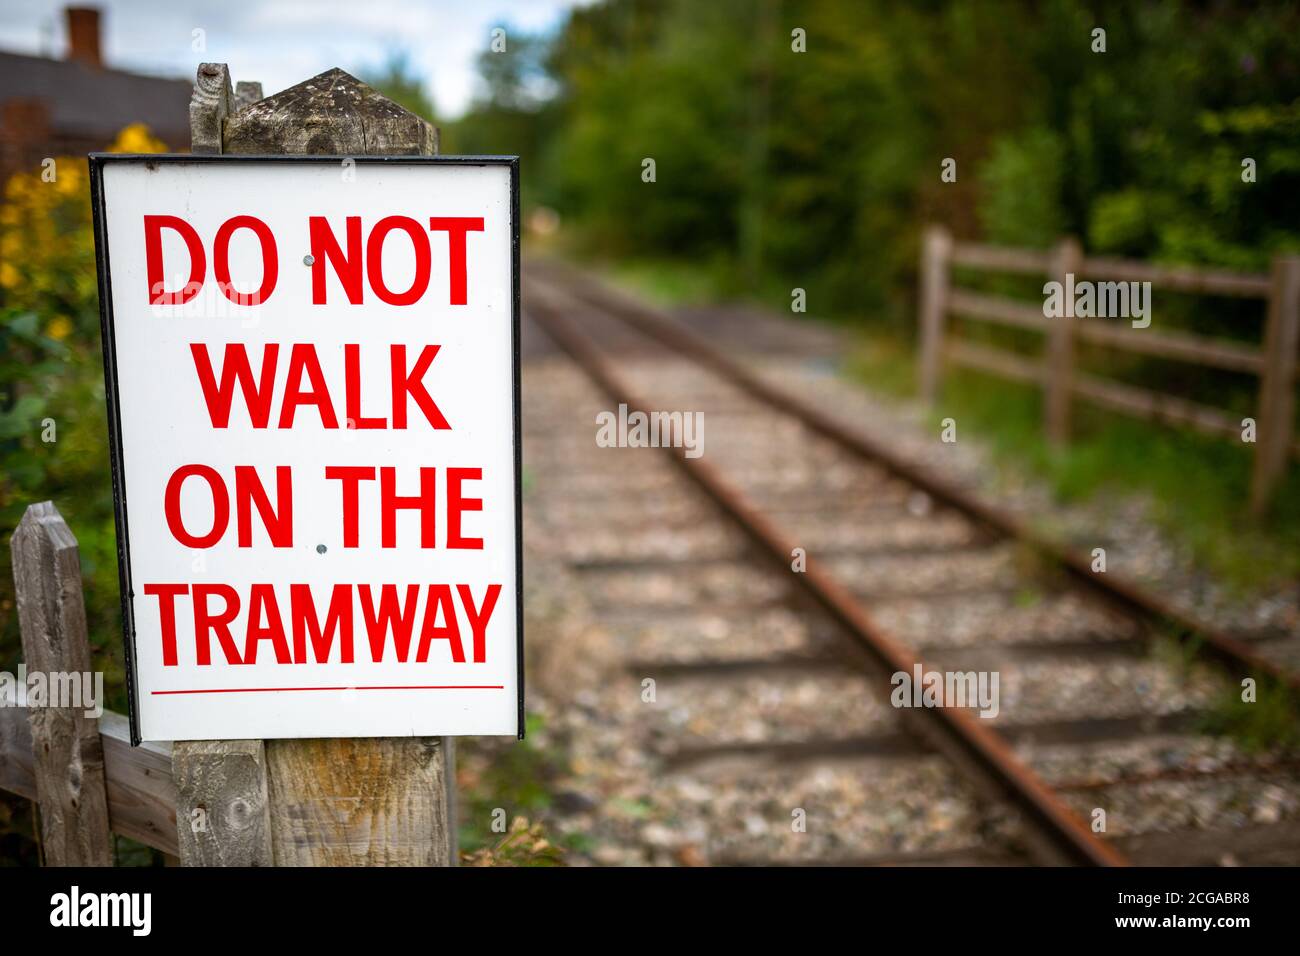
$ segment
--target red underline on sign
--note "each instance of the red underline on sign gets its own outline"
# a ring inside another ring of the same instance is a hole
[[[360,690],[364,691],[381,690],[465,690],[504,689],[504,685],[379,685],[375,686],[328,686],[282,687],[232,688],[165,690],[152,690],[151,695],[170,695],[269,692],[332,691]]]

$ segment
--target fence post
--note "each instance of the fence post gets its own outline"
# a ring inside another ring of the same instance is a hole
[[[1294,431],[1294,392],[1298,346],[1300,346],[1300,256],[1279,256],[1274,258],[1271,271],[1271,285],[1264,341],[1264,369],[1261,375],[1257,414],[1257,444],[1251,486],[1251,511],[1256,517],[1264,513],[1279,482],[1285,473],[1291,454]]]
[[[257,753],[263,747],[270,853],[275,865],[453,865],[454,825],[449,816],[448,790],[454,785],[452,764],[442,738],[291,739],[226,745],[205,743],[207,758],[222,763],[221,780],[241,779],[250,784],[259,780]],[[312,154],[343,157],[371,154],[394,155],[436,155],[438,148],[438,129],[339,69],[333,69],[264,100],[244,104],[221,119],[221,154]],[[199,69],[200,86],[207,76],[220,76],[228,89],[228,73],[224,64],[203,64]],[[217,113],[231,93],[205,96]],[[213,126],[191,111],[196,132]],[[346,188],[344,173],[350,171],[340,162],[340,188]]]
[[[40,706],[28,706],[32,736],[37,799],[40,808],[41,838],[47,864],[55,866],[112,866],[112,857],[103,750],[96,718],[85,714],[92,707],[85,684],[92,674],[77,540],[54,505],[47,501],[29,506],[10,539],[17,606],[25,664],[30,674],[45,674],[48,699]],[[69,688],[72,675],[82,688],[79,706],[53,706],[74,702],[54,700],[55,687]]]
[[[1068,442],[1070,430],[1070,401],[1073,375],[1074,353],[1073,301],[1065,301],[1065,317],[1049,321],[1046,345],[1044,386],[1044,417],[1046,435],[1049,443],[1059,446]],[[1081,270],[1083,258],[1080,244],[1073,237],[1066,237],[1059,242],[1053,254],[1049,280],[1059,281],[1064,289],[1068,275],[1077,276]]]
[[[233,741],[184,741],[173,744],[173,775],[178,795],[176,818],[180,861],[185,866],[271,866],[274,862],[271,848],[265,748],[261,740],[237,740]]]
[[[259,740],[175,741],[172,750],[173,777],[177,787],[176,819],[180,862],[186,866],[269,866],[273,864],[271,844],[264,744]],[[235,98],[226,64],[203,64],[199,66],[190,108],[193,153],[220,154],[224,124],[241,104]]]
[[[237,107],[227,66],[223,64],[204,63],[199,66],[189,109],[191,132],[191,152],[195,154],[219,154],[222,150],[222,139],[225,120]]]
[[[936,400],[941,376],[945,313],[949,283],[949,258],[952,246],[951,235],[942,226],[931,226],[926,229],[923,237],[919,297],[920,348],[919,353],[918,384],[921,400],[931,404]]]

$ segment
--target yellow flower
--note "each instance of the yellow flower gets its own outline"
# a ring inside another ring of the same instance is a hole
[[[142,123],[134,123],[121,130],[113,144],[109,146],[108,151],[122,153],[160,153],[166,151],[166,145],[154,137],[146,124]]]
[[[61,315],[53,318],[49,324],[46,331],[48,336],[57,340],[62,340],[72,333],[73,329],[73,323],[66,317]]]

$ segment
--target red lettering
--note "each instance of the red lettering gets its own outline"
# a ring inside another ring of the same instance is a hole
[[[252,216],[243,215],[232,218],[223,223],[215,236],[213,265],[219,288],[228,299],[238,305],[257,305],[269,299],[276,285],[278,277],[278,255],[275,239],[268,226],[260,220]],[[234,232],[241,228],[249,229],[257,235],[260,244],[262,259],[262,282],[257,291],[249,294],[239,293],[233,288],[229,271],[229,241]]]
[[[466,235],[468,231],[484,231],[484,220],[480,217],[434,217],[429,220],[430,231],[444,231],[448,232],[449,254],[449,282],[450,286],[449,305],[467,305],[467,276]]]
[[[350,304],[361,304],[363,300],[361,230],[360,217],[352,216],[346,218],[346,232],[347,252],[345,256],[324,217],[313,216],[309,218],[309,239],[312,258],[312,304],[326,304],[326,288],[325,259],[331,263]]]
[[[316,405],[320,414],[323,428],[336,429],[338,424],[314,346],[300,342],[292,347],[279,425],[283,429],[292,428],[297,407],[301,405]],[[301,388],[304,372],[310,381],[311,387],[307,392]]]
[[[356,344],[344,344],[345,362],[345,387],[347,427],[355,429],[381,429],[386,427],[387,419],[380,417],[363,417],[361,413],[360,356],[360,346]]]
[[[447,549],[483,549],[483,538],[464,538],[461,533],[461,519],[463,511],[482,511],[482,499],[462,497],[462,480],[482,480],[482,468],[472,468],[452,467],[447,469],[448,524],[447,537]]]
[[[373,662],[383,662],[386,637],[391,631],[398,661],[405,663],[408,656],[420,586],[414,584],[408,585],[405,606],[399,609],[396,587],[391,584],[384,584],[381,589],[380,603],[377,614],[369,585],[359,585],[358,589]]]
[[[454,605],[452,598],[450,587],[446,585],[430,585],[417,656],[417,663],[427,662],[431,641],[435,639],[443,639],[448,640],[453,661],[463,663],[465,659]],[[436,626],[436,618],[440,609],[446,624],[440,628]]]
[[[279,345],[271,344],[265,346],[259,378],[255,384],[246,348],[243,344],[226,344],[220,384],[217,384],[206,345],[195,343],[190,346],[200,386],[213,428],[228,428],[235,384],[238,380],[253,428],[267,428],[273,394],[273,386]]]
[[[393,344],[390,351],[392,383],[392,428],[397,429],[407,428],[407,415],[406,398],[409,393],[434,429],[447,429],[451,427],[424,387],[423,378],[440,349],[440,345],[428,345],[424,346],[414,368],[407,374],[406,369],[406,346],[402,344]]]
[[[428,286],[431,269],[431,252],[428,237],[415,220],[402,216],[389,216],[380,220],[368,236],[366,252],[368,276],[372,289],[381,300],[391,305],[403,306],[413,304],[423,295]],[[392,293],[384,283],[382,272],[382,254],[385,237],[394,229],[401,229],[411,237],[415,258],[415,274],[410,288],[402,293]]]
[[[148,596],[157,596],[159,600],[159,614],[164,666],[177,666],[176,622],[175,615],[175,597],[188,593],[188,586],[181,584],[149,584],[143,586],[143,593]]]
[[[252,507],[256,506],[260,518],[273,546],[279,548],[293,547],[293,509],[291,467],[287,466],[276,466],[277,505],[273,507],[254,466],[235,466],[235,488],[238,547],[252,547]]]
[[[164,215],[147,215],[143,217],[149,304],[154,305],[172,305],[186,303],[197,294],[203,283],[206,272],[206,259],[202,243],[193,227],[187,222],[177,217]],[[178,233],[184,241],[190,258],[190,275],[189,280],[182,290],[167,292],[165,286],[161,233],[162,228],[168,228]]]
[[[199,549],[212,547],[223,535],[229,523],[229,504],[227,488],[220,475],[210,466],[199,464],[187,464],[175,470],[169,480],[165,492],[165,516],[169,529],[176,540],[187,547]],[[206,535],[199,536],[191,535],[184,527],[180,505],[181,489],[185,480],[192,476],[200,477],[207,482],[213,498],[213,526]]]
[[[469,620],[473,633],[474,661],[479,664],[486,661],[486,629],[500,594],[501,584],[489,584],[482,608],[476,611],[473,601],[472,593],[468,585],[458,584],[457,590]]]
[[[228,663],[238,664],[242,662],[230,631],[230,624],[238,614],[240,606],[238,594],[233,587],[223,584],[194,584],[192,590],[197,665],[211,665],[211,634],[215,632]],[[220,613],[214,614],[208,610],[208,598],[212,595],[218,595],[225,601],[225,607]]]
[[[335,633],[339,635],[340,663],[350,664],[354,661],[352,587],[347,584],[334,584],[323,629],[319,622],[310,585],[293,583],[290,588],[294,657],[296,663],[307,663],[306,642],[309,635],[316,663],[328,662]]]
[[[360,480],[375,480],[375,471],[374,467],[358,466],[327,466],[325,470],[326,479],[342,480],[343,531],[344,547],[353,548],[358,546],[359,531],[358,502]]]
[[[381,508],[381,548],[396,548],[396,512],[400,509],[420,510],[421,524],[421,548],[435,548],[436,514],[436,467],[420,467],[420,494],[416,496],[397,496],[396,491],[396,468],[389,466],[380,468]]]
[[[259,641],[271,640],[278,665],[292,663],[281,620],[273,586],[269,584],[251,584],[249,614],[246,635],[244,664],[256,664]],[[267,619],[264,627],[261,622],[264,615]]]

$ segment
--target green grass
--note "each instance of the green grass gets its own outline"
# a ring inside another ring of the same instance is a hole
[[[989,448],[998,464],[1020,468],[1047,482],[1062,502],[1082,502],[1105,496],[1145,495],[1151,502],[1153,518],[1170,540],[1189,549],[1194,561],[1241,594],[1257,593],[1293,582],[1300,574],[1300,471],[1292,467],[1265,521],[1252,521],[1247,510],[1253,446],[1114,415],[1075,401],[1072,442],[1063,450],[1050,447],[1043,436],[1041,395],[1037,389],[974,372],[948,370],[940,398],[931,413],[936,432],[942,419],[951,416],[958,421],[958,436],[970,435]],[[900,397],[914,395],[914,357],[910,347],[888,338],[870,337],[846,363],[846,375],[875,389]]]
[[[916,392],[916,360],[910,348],[899,340],[881,335],[863,336],[858,347],[846,357],[843,371],[851,379],[867,384],[871,390],[896,398],[912,397]]]
[[[1198,715],[1195,728],[1202,733],[1230,738],[1249,754],[1286,752],[1293,753],[1300,749],[1300,696],[1279,682],[1267,678],[1257,683],[1254,701],[1243,700],[1244,687],[1234,678]],[[1152,659],[1181,675],[1184,680],[1190,680],[1197,669],[1206,666],[1201,655],[1203,644],[1199,637],[1170,630],[1154,639],[1150,652]]]
[[[1261,681],[1256,688],[1256,701],[1248,702],[1242,700],[1243,689],[1239,686],[1229,687],[1202,715],[1199,728],[1206,733],[1231,737],[1249,753],[1280,750],[1289,751],[1300,750],[1300,715],[1294,695],[1279,683],[1272,681]]]
[[[459,795],[464,804],[457,837],[462,854],[492,848],[499,865],[548,866],[559,862],[566,850],[579,849],[581,844],[567,837],[560,839],[557,852],[534,853],[530,849],[537,835],[544,835],[547,810],[552,806],[554,785],[566,772],[567,758],[559,746],[541,747],[536,742],[543,728],[543,719],[535,713],[526,715],[526,736],[524,740],[466,737],[458,740],[457,760],[473,768],[473,783],[460,787]],[[498,833],[491,830],[492,814],[499,808],[505,810],[508,833]],[[533,839],[518,836],[513,828],[522,817],[533,821]]]
[[[732,281],[726,268],[665,260],[621,260],[617,262],[600,262],[591,264],[611,282],[660,306],[691,305],[705,305],[725,299],[732,290]]]

